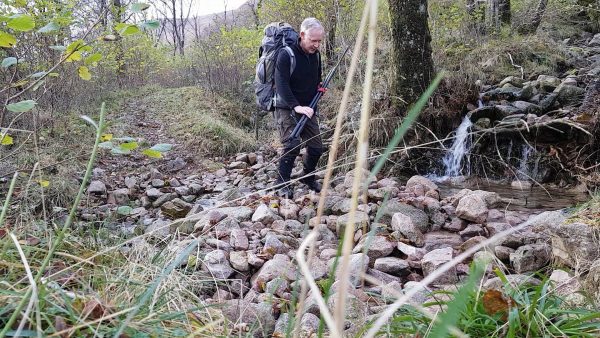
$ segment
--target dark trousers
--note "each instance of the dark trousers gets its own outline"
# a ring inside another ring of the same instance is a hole
[[[320,157],[324,151],[319,129],[318,118],[316,114],[306,122],[299,139],[289,139],[297,123],[303,115],[295,113],[287,109],[276,108],[274,115],[278,128],[280,139],[284,147],[284,151],[279,163],[279,183],[285,182],[289,181],[296,157],[298,156],[302,147],[307,146],[307,152],[303,162],[304,168],[304,176],[314,172]],[[314,180],[314,176],[310,175],[304,181]]]

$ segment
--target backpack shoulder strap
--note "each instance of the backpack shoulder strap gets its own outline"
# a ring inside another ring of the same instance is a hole
[[[290,58],[290,75],[292,74],[295,68],[296,63],[295,56],[291,48],[287,45],[282,48],[289,54]]]

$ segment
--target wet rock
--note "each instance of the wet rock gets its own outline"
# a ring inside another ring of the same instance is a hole
[[[424,276],[428,276],[436,270],[442,265],[452,260],[453,256],[453,248],[448,247],[440,249],[436,249],[432,251],[425,254],[421,262],[422,267]],[[438,278],[434,281],[438,284],[452,284],[458,281],[456,269],[457,268],[453,267]]]
[[[515,252],[510,254],[510,262],[517,273],[529,272],[536,271],[546,266],[550,262],[551,256],[551,250],[550,246],[544,243],[538,244],[530,244],[519,247]]]
[[[486,203],[482,197],[474,194],[470,194],[462,198],[461,198],[456,208],[456,215],[461,218],[473,222],[478,223],[482,223],[487,219],[488,209]]]
[[[229,254],[229,259],[232,267],[237,270],[240,271],[244,272],[245,271],[249,271],[250,267],[248,260],[247,252],[245,251],[231,251]]]
[[[221,279],[227,279],[235,272],[228,261],[226,252],[222,250],[213,250],[205,255],[203,263],[206,269],[214,278]]]
[[[171,201],[167,201],[161,206],[161,210],[164,214],[172,219],[176,219],[185,217],[191,209],[192,205],[178,198],[176,198]]]
[[[400,212],[393,215],[391,224],[394,231],[398,231],[409,240],[409,241],[417,246],[423,246],[424,242],[423,234],[419,228],[414,224],[412,219],[408,216]]]
[[[103,182],[96,180],[95,181],[91,181],[87,191],[89,194],[93,194],[100,195],[105,194],[107,190],[106,186]]]

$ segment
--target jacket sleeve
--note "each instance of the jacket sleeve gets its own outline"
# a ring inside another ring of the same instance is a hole
[[[276,96],[277,100],[275,106],[281,108],[285,108],[292,109],[300,104],[292,92],[290,84],[290,78],[291,76],[290,71],[291,63],[289,54],[285,50],[281,49],[278,54],[275,71],[275,80]]]
[[[322,61],[320,53],[318,55],[318,74],[318,81],[320,85],[323,81],[322,76]]]

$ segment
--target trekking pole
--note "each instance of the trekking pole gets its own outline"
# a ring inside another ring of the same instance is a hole
[[[350,45],[348,45],[344,52],[341,56],[336,64],[329,72],[322,84],[320,88],[325,89],[327,88],[335,72],[341,63],[341,62],[349,49]],[[296,125],[290,137],[291,140],[298,138],[304,127],[308,119],[307,115],[303,115],[300,120]],[[319,90],[312,100],[309,106],[310,108],[315,109],[319,100],[320,100],[324,92],[324,91]]]

